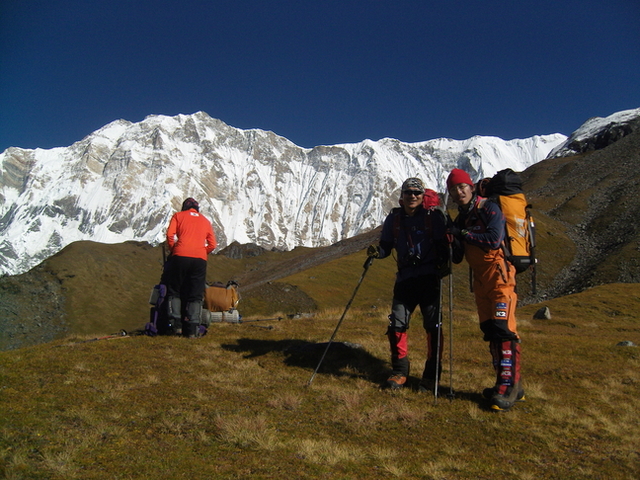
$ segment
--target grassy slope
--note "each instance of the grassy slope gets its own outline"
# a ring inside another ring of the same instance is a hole
[[[530,320],[538,304],[520,309],[527,400],[505,415],[487,412],[478,392],[493,382],[486,343],[481,341],[471,303],[456,302],[454,326],[454,401],[442,398],[434,405],[433,397],[408,389],[397,394],[377,389],[387,369],[386,309],[351,308],[312,386],[306,386],[325,346],[342,312],[348,292],[342,292],[341,305],[309,319],[237,324],[215,324],[207,337],[193,341],[176,338],[131,337],[94,341],[89,337],[74,337],[48,344],[0,353],[1,376],[0,407],[0,468],[5,478],[79,479],[130,478],[174,479],[179,478],[435,478],[468,479],[504,477],[521,478],[635,478],[640,468],[640,425],[637,415],[640,405],[640,355],[637,348],[615,346],[621,340],[640,342],[640,285],[616,284],[549,301],[552,320]],[[424,361],[424,331],[416,322],[410,332],[413,387]],[[449,391],[448,337],[445,350],[443,393]],[[343,274],[358,278],[361,265],[355,264]],[[361,344],[362,351],[342,348],[345,341]]]
[[[478,393],[493,382],[487,347],[480,339],[464,264],[455,267],[454,378],[455,401],[434,400],[409,389],[396,395],[377,389],[387,369],[386,323],[395,267],[392,259],[373,262],[336,339],[361,344],[363,351],[340,350],[341,344],[334,345],[312,387],[305,387],[326,343],[363,273],[364,251],[289,275],[281,275],[291,265],[305,265],[318,251],[303,249],[236,260],[217,255],[210,259],[208,281],[247,278],[249,284],[262,275],[275,276],[269,286],[246,291],[239,308],[246,321],[288,313],[295,292],[297,309],[311,304],[321,312],[312,318],[235,325],[215,324],[208,337],[192,342],[177,338],[129,337],[87,342],[97,335],[143,327],[148,313],[147,297],[161,270],[161,250],[144,244],[101,245],[80,241],[43,264],[38,273],[58,280],[66,301],[66,324],[74,336],[48,344],[0,353],[0,469],[7,478],[312,478],[494,478],[497,470],[516,478],[634,478],[640,466],[638,407],[640,383],[638,347],[616,347],[617,342],[629,339],[640,345],[639,284],[612,284],[548,301],[553,317],[550,321],[529,320],[540,304],[529,295],[526,276],[518,277],[521,297],[532,303],[519,309],[528,401],[504,416],[486,411]],[[589,195],[576,195],[561,207],[564,223],[545,215],[556,199],[533,196],[540,248],[539,290],[545,291],[577,251],[565,232],[571,216],[584,211]],[[414,377],[419,376],[423,361],[424,332],[415,320],[410,335]],[[543,190],[564,160],[542,165],[527,181]],[[637,254],[620,252],[597,269],[613,268]],[[444,385],[449,386],[449,359],[445,353]],[[27,283],[16,277],[16,288]]]

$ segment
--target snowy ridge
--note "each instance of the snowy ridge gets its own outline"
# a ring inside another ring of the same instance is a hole
[[[572,156],[587,151],[602,148],[629,133],[633,128],[631,124],[638,121],[640,117],[640,108],[617,112],[606,117],[593,117],[589,119],[569,137],[566,141],[559,145],[550,152],[548,158],[552,158]]]
[[[48,150],[9,148],[0,155],[0,273],[21,274],[76,240],[90,240],[103,243],[117,243],[132,240],[162,243],[168,221],[188,195],[199,200],[202,213],[212,221],[221,248],[234,241],[282,249],[328,245],[379,226],[391,207],[396,206],[401,182],[410,175],[422,178],[428,187],[442,192],[448,172],[455,167],[466,169],[475,180],[507,167],[520,171],[541,160],[567,138],[557,134],[505,141],[495,137],[475,137],[465,140],[439,139],[415,143],[405,143],[392,139],[303,149],[275,133],[256,129],[242,131],[200,112],[190,115],[150,116],[137,124],[118,119],[68,147]]]

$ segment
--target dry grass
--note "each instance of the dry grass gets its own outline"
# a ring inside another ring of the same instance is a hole
[[[280,445],[280,441],[276,428],[270,425],[268,420],[264,415],[260,414],[248,416],[240,414],[236,414],[228,416],[216,415],[214,424],[218,432],[217,435],[220,441],[246,449],[255,449],[261,451],[269,451],[277,449]]]
[[[424,361],[424,331],[416,321],[409,332],[412,369],[409,388],[397,393],[378,388],[387,373],[386,313],[354,308],[345,319],[312,385],[307,383],[343,310],[337,307],[310,318],[265,322],[271,329],[251,328],[251,324],[215,324],[203,339],[133,337],[84,343],[85,337],[72,337],[55,343],[0,353],[0,474],[9,479],[259,478],[478,479],[505,476],[520,479],[636,478],[640,467],[640,354],[637,347],[616,347],[619,341],[630,340],[640,344],[640,320],[635,301],[640,285],[611,285],[549,302],[552,320],[530,320],[538,304],[520,309],[523,358],[526,399],[504,415],[489,412],[479,393],[494,380],[487,346],[481,339],[475,315],[465,304],[455,305],[453,379],[456,397],[447,400],[450,372],[447,322],[441,397],[435,405],[432,395],[416,391]],[[361,348],[345,348],[343,342],[358,344]]]

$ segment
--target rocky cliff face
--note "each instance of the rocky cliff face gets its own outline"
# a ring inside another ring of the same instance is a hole
[[[376,227],[397,201],[399,187],[407,176],[419,176],[431,187],[442,192],[447,173],[454,167],[464,168],[476,178],[487,176],[504,167],[520,171],[544,158],[567,138],[558,134],[506,141],[493,137],[475,137],[465,140],[440,139],[410,144],[391,139],[304,149],[269,131],[236,129],[201,112],[173,117],[151,116],[138,123],[117,120],[69,147],[46,150],[8,149],[0,155],[0,273],[13,274],[22,273],[76,240],[91,240],[108,244],[132,240],[161,243],[167,223],[184,198],[191,196],[199,200],[203,214],[212,220],[221,248],[232,243],[254,243],[264,248],[290,249],[296,246],[314,247],[332,244]]]

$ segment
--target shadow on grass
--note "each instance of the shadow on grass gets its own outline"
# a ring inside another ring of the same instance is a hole
[[[480,409],[486,411],[491,411],[489,401],[483,398],[481,392],[469,391],[454,391],[454,395],[456,399],[465,400],[477,404]],[[445,391],[449,392],[448,387]]]
[[[235,344],[223,344],[222,348],[233,352],[245,353],[244,358],[252,358],[262,356],[274,352],[281,352],[284,356],[284,364],[288,366],[295,366],[315,371],[326,349],[326,353],[317,374],[326,374],[344,377],[361,378],[377,383],[381,383],[388,373],[388,365],[382,360],[372,355],[359,345],[343,342],[332,342],[327,351],[328,342],[322,343],[315,343],[299,340],[261,340],[246,338],[239,338]]]
[[[441,387],[441,398],[449,398],[466,401],[477,404],[480,410],[498,414],[503,413],[507,410],[502,411],[498,411],[491,408],[491,403],[489,399],[484,398],[481,392],[454,390],[452,398],[451,396],[449,387],[444,387],[446,388]],[[520,405],[520,408],[523,408],[522,405],[527,403],[523,400],[515,403],[514,407]]]

